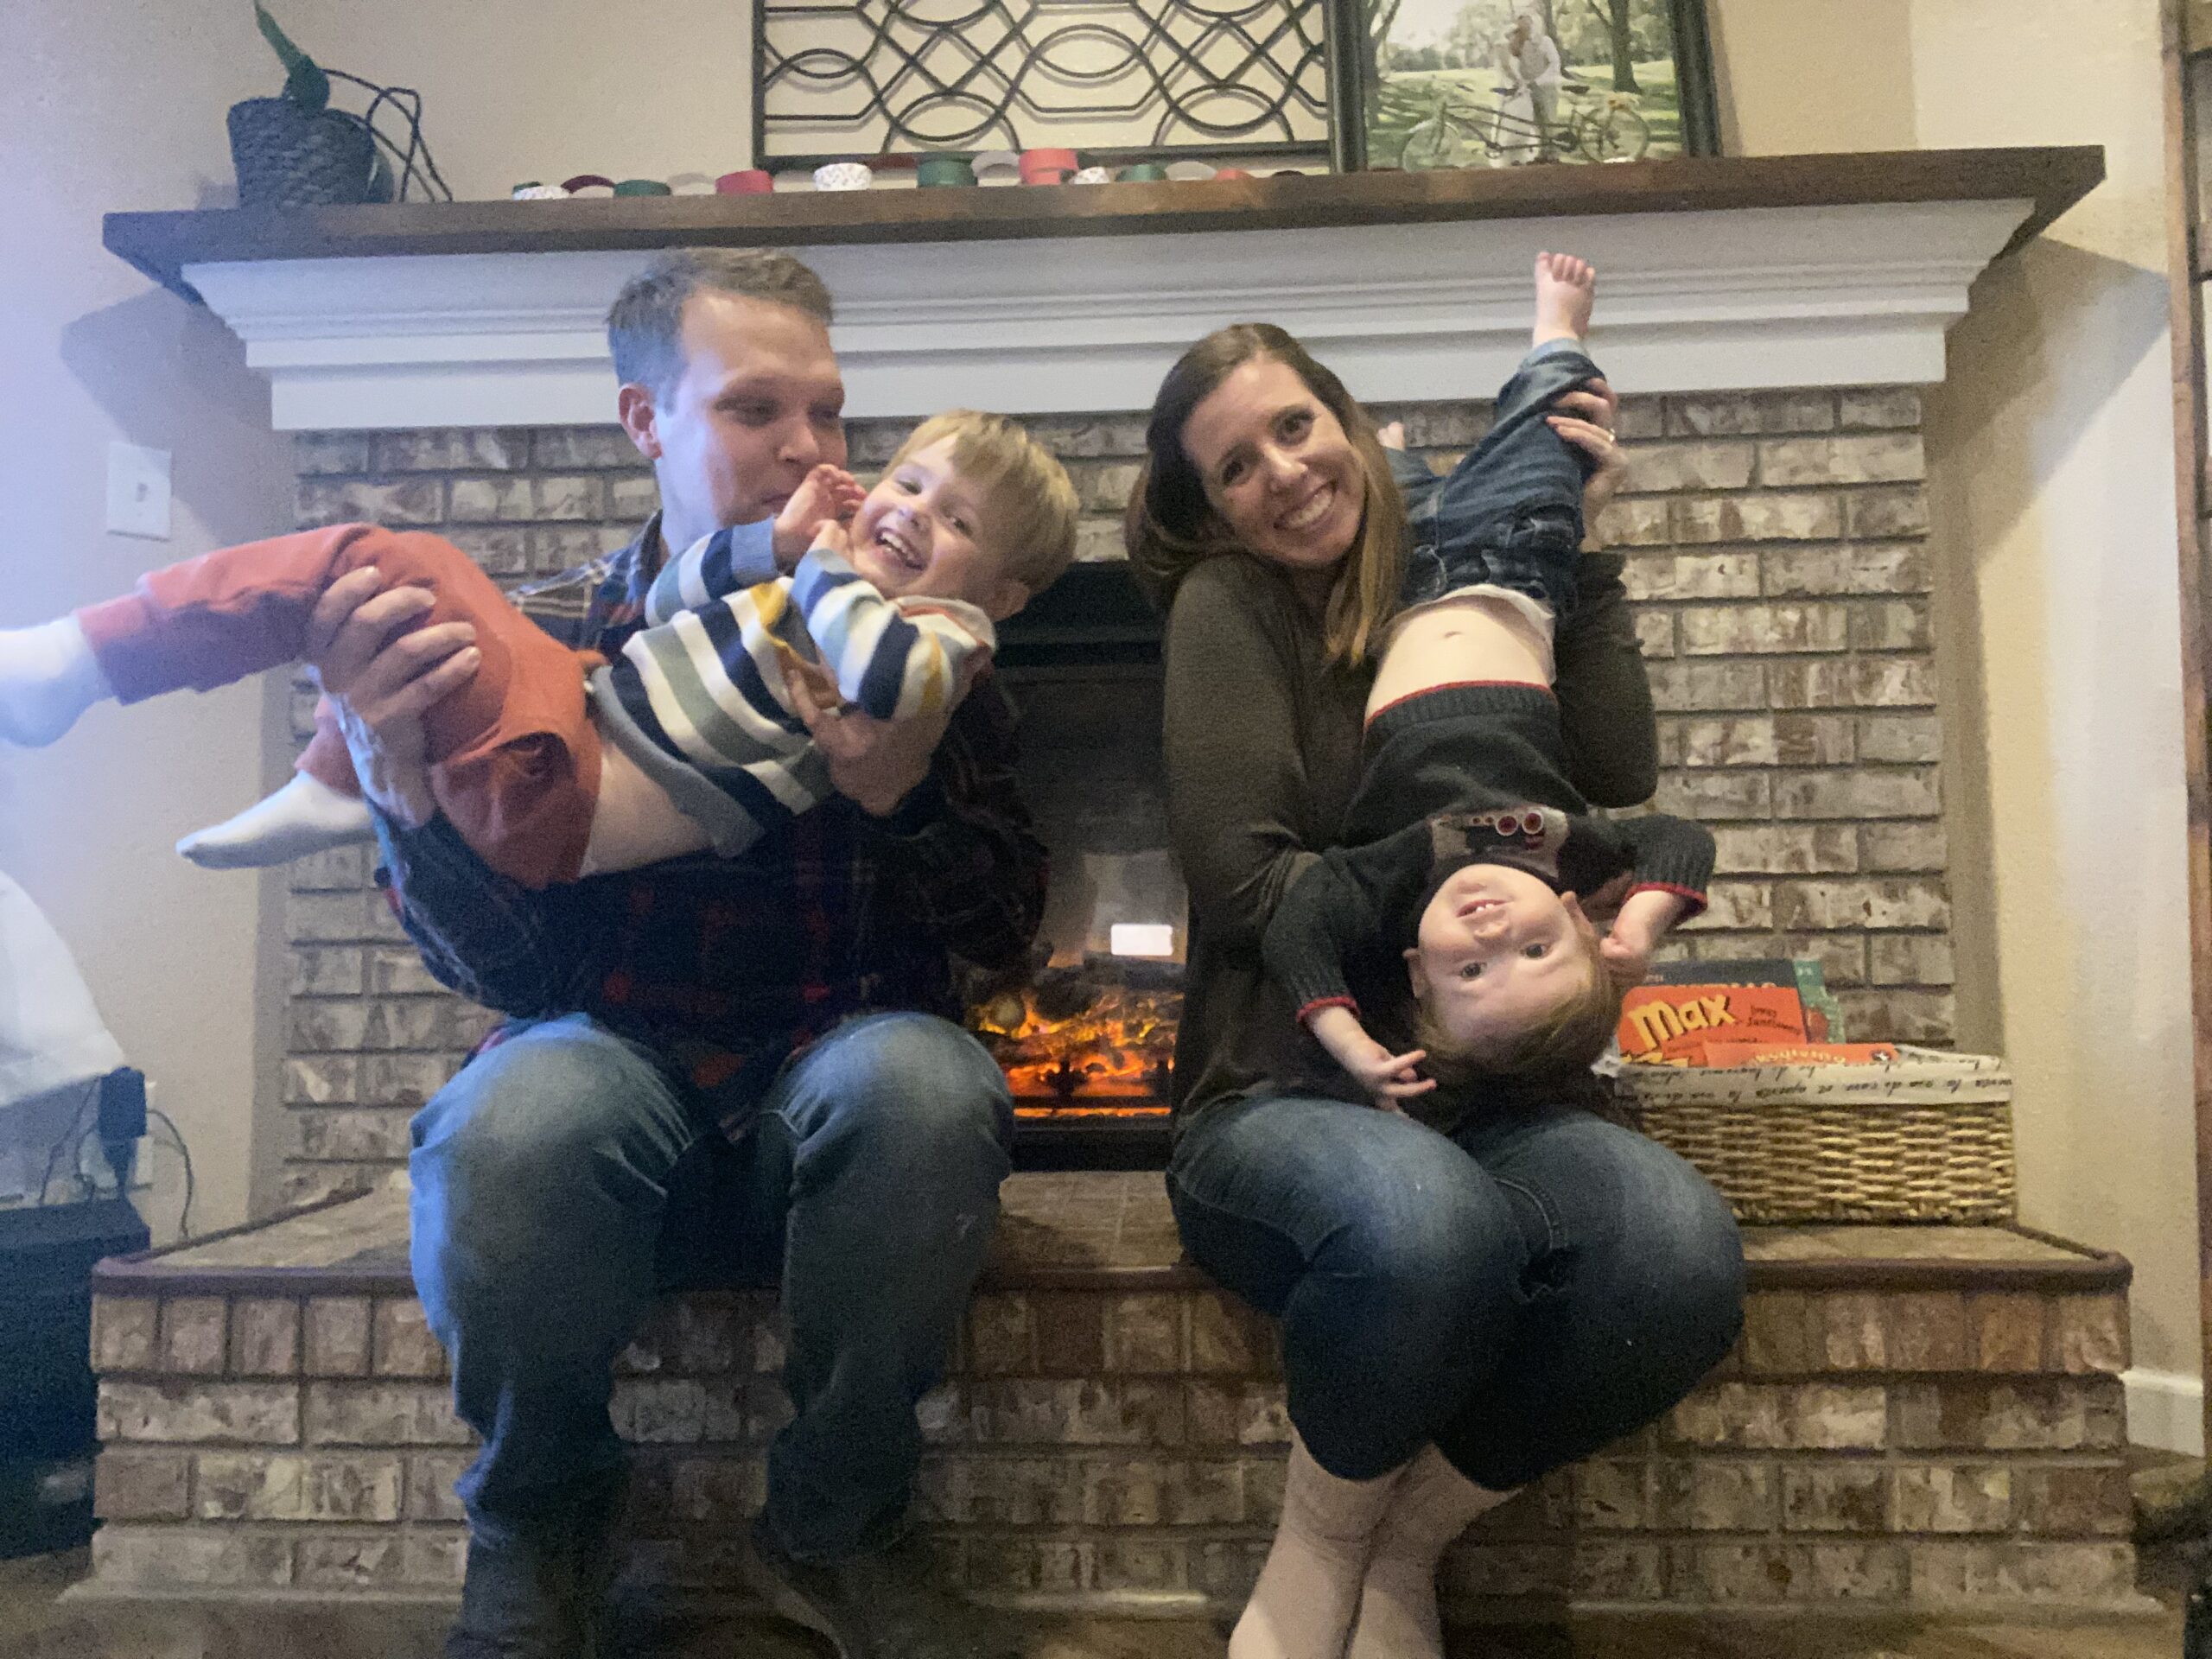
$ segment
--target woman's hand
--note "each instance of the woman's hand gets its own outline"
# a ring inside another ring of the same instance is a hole
[[[1317,1010],[1308,1023],[1309,1028],[1337,1062],[1368,1093],[1374,1106],[1388,1111],[1402,1111],[1400,1102],[1433,1090],[1436,1081],[1421,1077],[1415,1068],[1426,1056],[1425,1049],[1394,1055],[1368,1033],[1356,1014],[1348,1007],[1334,1005]]]
[[[1586,520],[1594,518],[1625,484],[1628,467],[1626,455],[1615,436],[1618,416],[1618,397],[1602,378],[1587,383],[1586,388],[1565,393],[1554,402],[1546,421],[1566,441],[1591,457],[1598,468],[1586,482],[1584,505]]]

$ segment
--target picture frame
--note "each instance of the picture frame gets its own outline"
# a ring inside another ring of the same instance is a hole
[[[1719,154],[1719,123],[1705,0],[1332,0],[1332,156],[1338,171],[1619,162]]]

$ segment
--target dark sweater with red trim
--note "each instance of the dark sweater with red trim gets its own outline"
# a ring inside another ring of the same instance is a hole
[[[1692,916],[1703,911],[1715,855],[1713,836],[1696,823],[1657,813],[1617,820],[1595,818],[1566,778],[1557,703],[1541,687],[1461,684],[1422,694],[1383,709],[1369,726],[1362,785],[1349,814],[1351,834],[1361,843],[1331,849],[1298,878],[1276,907],[1262,942],[1265,963],[1304,1019],[1318,1006],[1356,1003],[1351,988],[1355,963],[1410,946],[1428,899],[1452,874],[1472,863],[1497,863],[1524,870],[1560,892],[1592,893],[1624,874],[1633,878],[1630,892],[1656,887],[1687,898]]]

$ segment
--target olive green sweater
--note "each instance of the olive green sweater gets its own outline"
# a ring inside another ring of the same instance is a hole
[[[1360,783],[1362,733],[1371,670],[1351,671],[1325,666],[1320,626],[1278,570],[1245,555],[1224,555],[1192,570],[1175,592],[1166,626],[1165,749],[1171,835],[1190,893],[1185,996],[1176,1052],[1174,1096],[1179,1116],[1263,1082],[1281,1089],[1357,1099],[1357,1090],[1298,1022],[1290,995],[1266,974],[1260,942],[1280,898],[1320,852],[1344,843],[1346,812]],[[1656,786],[1656,741],[1649,685],[1622,582],[1619,555],[1583,555],[1575,606],[1556,639],[1557,693],[1567,778],[1592,805],[1639,804]]]

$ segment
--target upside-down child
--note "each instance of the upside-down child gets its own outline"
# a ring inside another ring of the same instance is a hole
[[[1567,780],[1553,679],[1553,632],[1574,596],[1585,467],[1544,418],[1554,399],[1599,375],[1583,345],[1594,296],[1594,272],[1579,258],[1544,253],[1536,261],[1534,346],[1500,393],[1491,432],[1446,477],[1409,486],[1413,545],[1400,613],[1386,641],[1368,704],[1363,780],[1348,814],[1346,841],[1308,868],[1280,902],[1262,941],[1265,960],[1313,1036],[1376,1103],[1388,1108],[1442,1086],[1451,1104],[1481,1078],[1560,1082],[1599,1058],[1617,1024],[1622,988],[1642,980],[1656,941],[1681,919],[1703,910],[1714,843],[1702,826],[1657,814],[1615,822],[1594,818]],[[1415,1048],[1395,1054],[1367,1030],[1350,988],[1346,964],[1381,943],[1401,945],[1416,1007]],[[1627,877],[1629,891],[1602,938],[1577,899]]]
[[[29,746],[54,741],[94,702],[218,686],[298,658],[315,601],[340,577],[372,565],[388,584],[427,587],[436,600],[424,623],[471,622],[481,659],[474,677],[423,715],[437,805],[492,868],[537,888],[705,849],[729,857],[831,793],[826,763],[809,735],[792,690],[797,677],[825,674],[846,703],[885,721],[918,717],[957,702],[996,645],[995,627],[1062,574],[1072,556],[1077,500],[1064,468],[1018,425],[1000,416],[957,410],[930,418],[910,435],[873,491],[834,467],[817,467],[772,523],[715,531],[666,564],[646,597],[646,624],[611,662],[557,645],[518,611],[462,551],[438,537],[354,524],[226,549],[149,574],[131,594],[35,628],[0,632],[0,736]],[[747,583],[737,550],[766,536],[781,577]]]

